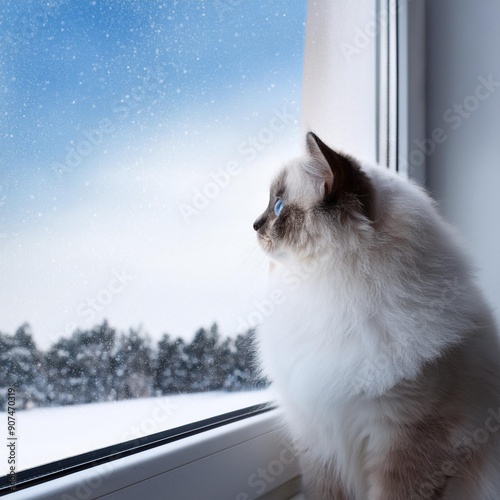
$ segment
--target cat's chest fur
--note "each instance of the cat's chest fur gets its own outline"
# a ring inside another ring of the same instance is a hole
[[[330,411],[334,402],[347,400],[363,392],[379,394],[393,383],[398,374],[391,374],[390,367],[386,366],[378,373],[373,369],[371,360],[379,359],[386,349],[380,342],[383,338],[381,320],[380,304],[375,304],[365,296],[367,290],[357,289],[355,283],[351,283],[350,295],[339,291],[328,280],[312,275],[306,279],[294,290],[281,287],[284,299],[259,328],[258,335],[260,356],[265,371],[271,378],[280,392],[284,392],[293,401],[301,405],[312,405],[316,408],[324,407]],[[273,287],[278,290],[283,282],[279,274],[273,280]],[[370,373],[370,381],[364,380],[362,375]]]
[[[359,479],[364,477],[363,470],[369,466],[371,456],[381,451],[389,441],[390,427],[386,425],[388,408],[381,408],[375,399],[366,393],[381,394],[397,380],[399,374],[391,371],[390,365],[375,371],[369,359],[379,359],[384,348],[374,339],[379,338],[377,313],[373,312],[371,302],[358,295],[358,300],[343,293],[337,293],[329,280],[324,281],[312,275],[293,291],[282,288],[284,300],[258,330],[259,351],[262,365],[274,384],[289,427],[300,448],[309,449],[318,459],[328,461],[334,454],[340,466],[338,471],[347,484],[356,484],[361,496],[368,486]],[[283,280],[274,278],[274,287],[278,289]],[[352,293],[357,293],[353,283]]]

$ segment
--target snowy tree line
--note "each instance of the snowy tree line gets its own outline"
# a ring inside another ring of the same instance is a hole
[[[234,338],[221,336],[215,323],[208,329],[200,328],[190,343],[180,338],[173,339],[167,333],[154,345],[149,336],[140,330],[131,329],[127,332],[118,332],[105,321],[89,330],[77,330],[69,337],[62,337],[46,351],[39,350],[34,341],[29,325],[24,324],[12,335],[0,333],[0,410],[5,409],[7,388],[15,387],[18,409],[40,406],[56,406],[120,400],[134,398],[183,393],[219,390],[234,391],[266,387],[266,381],[260,377],[256,369],[252,345],[254,333],[252,329]]]

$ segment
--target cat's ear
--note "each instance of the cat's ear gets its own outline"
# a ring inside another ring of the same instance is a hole
[[[312,161],[306,166],[307,172],[320,181],[320,193],[322,197],[329,197],[333,188],[333,172],[328,160],[327,157],[332,156],[328,151],[322,152],[325,148],[334,153],[312,132],[308,132],[306,136],[306,149],[308,154]]]
[[[335,151],[330,148],[318,137],[312,132],[307,132],[306,143],[307,152],[311,160],[305,166],[306,171],[321,182],[320,194],[325,198],[332,198],[336,200],[346,199],[355,200],[361,205],[361,209],[368,218],[372,218],[373,200],[373,190],[370,181],[357,162],[353,158]]]

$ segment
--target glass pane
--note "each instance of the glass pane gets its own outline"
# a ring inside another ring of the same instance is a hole
[[[267,400],[264,381],[257,375],[250,346],[253,328],[270,312],[263,294],[267,264],[257,245],[251,224],[264,206],[269,179],[282,161],[297,152],[301,144],[299,114],[306,1],[79,1],[3,1],[0,5],[0,173],[0,420],[6,422],[11,412],[16,472],[53,461]],[[0,458],[3,471],[9,457]]]

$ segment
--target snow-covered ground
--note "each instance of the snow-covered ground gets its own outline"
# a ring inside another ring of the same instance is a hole
[[[104,403],[51,408],[41,408],[16,412],[16,422],[18,471],[26,469],[114,444],[176,427],[249,406],[266,402],[272,399],[272,394],[269,390],[231,393],[217,392],[193,394],[187,394]],[[0,476],[7,473],[7,448],[2,445],[0,455]],[[7,414],[0,411],[0,420],[4,422],[0,427],[7,438]]]

